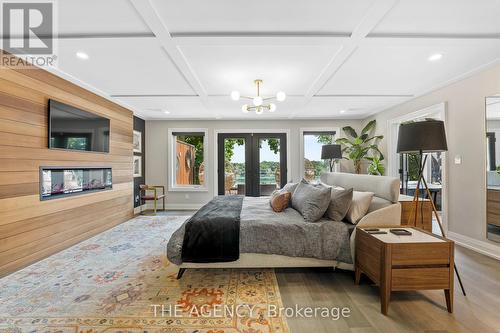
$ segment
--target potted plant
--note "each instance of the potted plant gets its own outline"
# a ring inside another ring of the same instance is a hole
[[[340,138],[335,141],[343,146],[342,150],[343,154],[346,154],[345,158],[353,161],[356,174],[361,174],[361,164],[363,160],[370,160],[374,157],[378,157],[378,164],[385,158],[378,148],[378,144],[381,139],[383,139],[383,135],[374,135],[372,134],[376,126],[376,120],[372,120],[362,129],[360,135],[350,126],[343,127],[342,129],[346,135],[346,138]]]
[[[367,157],[366,159],[371,161],[371,162],[367,169],[368,174],[373,175],[384,175],[385,171],[385,167],[381,162],[381,161],[380,157],[372,156],[374,157]]]

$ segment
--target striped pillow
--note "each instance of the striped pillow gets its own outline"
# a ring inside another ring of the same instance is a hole
[[[270,203],[271,206],[274,212],[281,212],[289,206],[289,202],[291,197],[291,193],[286,191],[282,191],[276,190],[271,194]]]

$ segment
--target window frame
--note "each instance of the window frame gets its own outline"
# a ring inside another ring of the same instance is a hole
[[[305,136],[312,133],[331,132],[335,132],[334,138],[335,140],[341,138],[341,133],[339,127],[323,127],[321,128],[300,128],[300,134],[299,155],[300,153],[299,160],[300,162],[299,169],[300,180],[304,177],[305,168],[304,167],[305,153],[305,149],[304,144]],[[340,168],[339,167],[339,163],[335,163],[334,172],[339,172]]]
[[[168,170],[168,191],[177,192],[208,192],[209,188],[208,186],[210,179],[210,167],[208,159],[208,141],[209,141],[207,128],[168,128],[168,152],[167,156]],[[203,185],[176,185],[176,141],[173,134],[178,132],[185,133],[198,133],[203,134],[203,145],[204,147],[203,158],[205,165],[205,180]]]

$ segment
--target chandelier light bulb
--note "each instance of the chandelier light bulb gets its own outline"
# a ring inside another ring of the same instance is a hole
[[[276,97],[277,101],[281,102],[285,100],[286,99],[286,95],[283,91],[279,91],[276,95]]]
[[[236,101],[240,99],[240,93],[237,91],[232,91],[231,94],[231,99],[234,101]]]
[[[274,112],[276,109],[276,105],[274,103],[270,103],[269,106],[269,112]]]
[[[245,104],[242,106],[242,110],[244,113],[248,113],[249,111],[248,110],[248,106],[249,105]]]
[[[253,98],[253,104],[256,106],[261,106],[263,102],[263,101],[262,97],[258,96],[257,96]]]

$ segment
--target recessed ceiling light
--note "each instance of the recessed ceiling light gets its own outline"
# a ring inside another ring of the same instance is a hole
[[[437,54],[434,54],[430,56],[429,56],[428,60],[431,61],[436,61],[440,60],[443,56],[443,55],[439,53],[435,53]]]
[[[346,112],[346,110],[340,110],[339,112],[342,114]]]
[[[163,113],[166,114],[170,114],[170,111],[166,110],[163,110]]]
[[[81,59],[84,60],[85,60],[89,59],[89,55],[86,53],[81,51],[77,51],[79,52],[76,52],[76,56]]]

